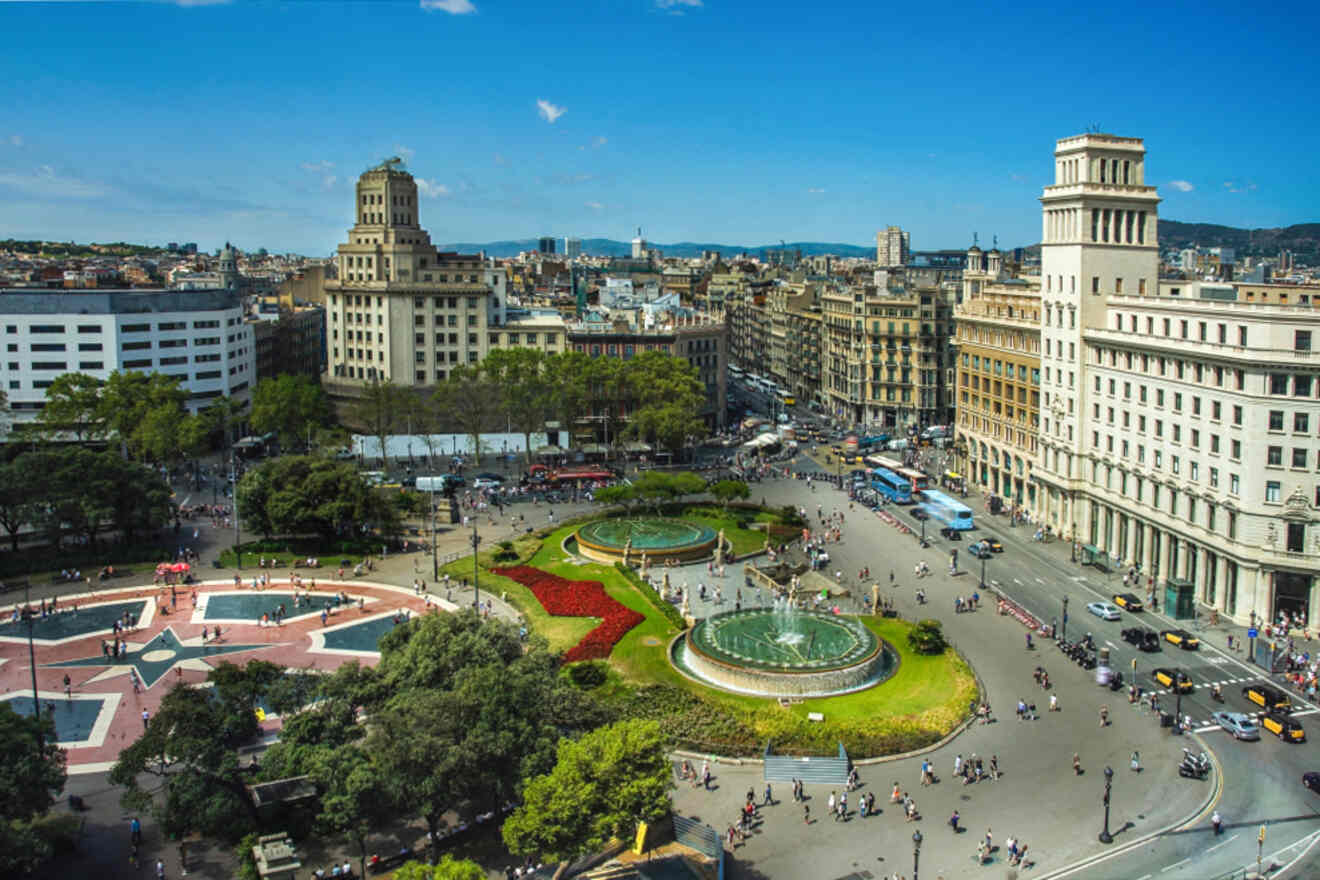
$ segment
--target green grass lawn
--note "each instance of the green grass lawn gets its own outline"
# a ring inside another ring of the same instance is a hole
[[[896,753],[929,744],[949,732],[963,719],[977,692],[974,675],[953,650],[931,657],[912,652],[905,637],[912,624],[898,619],[863,617],[863,622],[897,652],[901,663],[893,676],[879,686],[848,695],[811,699],[784,707],[772,699],[728,693],[693,682],[677,672],[668,661],[668,644],[679,633],[644,595],[610,566],[567,559],[560,545],[577,527],[571,524],[554,530],[537,546],[537,538],[520,539],[516,549],[523,563],[573,580],[599,580],[609,595],[643,615],[644,621],[624,635],[609,657],[610,679],[595,692],[627,713],[660,718],[680,744],[738,754],[755,754],[769,739],[782,751],[829,752],[841,741],[854,756]],[[553,650],[566,651],[599,622],[595,619],[550,617],[527,588],[488,572],[482,574],[483,588],[506,592],[511,602],[523,613],[532,629],[546,638]],[[715,528],[725,527],[727,539],[738,531],[730,518],[685,515]],[[470,577],[470,561],[447,566],[453,577]],[[478,556],[483,569],[492,566],[493,551]],[[807,721],[809,712],[822,712],[825,723]],[[761,532],[750,532],[758,541],[754,549],[761,547]]]

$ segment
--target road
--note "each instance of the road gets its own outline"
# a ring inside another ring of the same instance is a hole
[[[1179,701],[1150,677],[1154,667],[1183,669],[1193,682],[1194,691],[1181,697],[1180,712],[1191,716],[1193,730],[1214,754],[1225,781],[1213,804],[1225,821],[1224,835],[1214,838],[1206,818],[1096,864],[1050,877],[1107,878],[1121,875],[1142,880],[1216,877],[1256,863],[1258,830],[1267,825],[1263,863],[1285,866],[1299,877],[1320,867],[1320,849],[1315,820],[1320,819],[1320,799],[1300,784],[1301,773],[1320,769],[1314,743],[1287,744],[1265,731],[1259,742],[1238,742],[1210,719],[1216,709],[1254,714],[1259,709],[1240,694],[1245,684],[1270,680],[1263,670],[1246,662],[1244,654],[1228,652],[1225,641],[1210,634],[1199,650],[1185,651],[1165,643],[1159,653],[1144,653],[1122,640],[1120,630],[1137,625],[1157,632],[1182,625],[1150,612],[1122,613],[1120,621],[1107,621],[1086,612],[1087,602],[1111,601],[1115,593],[1124,591],[1119,572],[1109,576],[1070,562],[1065,542],[1034,542],[1030,527],[1009,528],[1006,516],[989,516],[970,498],[980,528],[955,543],[942,539],[928,523],[932,570],[942,577],[951,550],[958,549],[960,562],[979,582],[982,564],[965,549],[987,533],[999,538],[1006,550],[987,559],[984,578],[1044,621],[1063,620],[1063,597],[1069,597],[1067,637],[1073,641],[1090,632],[1097,646],[1109,647],[1112,667],[1145,689],[1160,694],[1161,709],[1172,712]],[[1320,709],[1289,691],[1308,736],[1320,736]],[[1125,692],[1117,692],[1111,704],[1114,712],[1139,712],[1149,724],[1157,724],[1154,713],[1128,705]],[[1051,647],[1042,651],[1040,663],[1051,673],[1073,662]],[[920,527],[907,508],[889,507],[889,511],[918,531]],[[1225,698],[1222,704],[1211,699],[1211,687],[1218,683]],[[1207,783],[1180,779],[1180,784],[1195,786]]]

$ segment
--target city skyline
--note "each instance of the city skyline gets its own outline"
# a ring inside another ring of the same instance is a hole
[[[975,231],[1011,247],[1040,241],[1040,217],[1026,207],[1052,175],[1043,147],[1089,128],[1146,139],[1154,155],[1146,180],[1159,188],[1165,219],[1267,228],[1311,221],[1318,187],[1306,173],[1305,145],[1318,124],[1291,106],[1292,85],[1314,79],[1316,63],[1300,46],[1309,7],[1267,20],[1240,20],[1205,7],[1194,17],[1129,4],[1100,19],[1045,6],[991,19],[972,6],[884,12],[847,2],[805,17],[795,6],[670,0],[527,7],[475,0],[343,4],[185,3],[0,3],[0,24],[27,37],[0,62],[13,113],[0,128],[0,237],[221,244],[323,255],[331,253],[349,224],[353,182],[361,171],[389,155],[401,156],[418,179],[421,220],[439,243],[559,236],[629,238],[638,225],[654,241],[715,241],[754,246],[785,240],[873,244],[875,231],[895,222],[911,233],[914,250],[966,247]],[[1211,110],[1201,109],[1193,68],[1160,61],[1181,56],[1248,73],[1200,87]],[[1270,142],[1237,133],[1284,128],[1295,136]]]

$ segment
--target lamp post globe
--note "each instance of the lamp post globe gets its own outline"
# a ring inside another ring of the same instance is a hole
[[[916,829],[912,836],[914,847],[913,853],[914,857],[913,880],[919,880],[918,874],[919,866],[919,853],[923,837],[920,831]]]

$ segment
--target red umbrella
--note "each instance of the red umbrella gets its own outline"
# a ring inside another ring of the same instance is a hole
[[[189,567],[187,563],[175,563],[170,566],[170,571],[177,573],[188,571]]]

